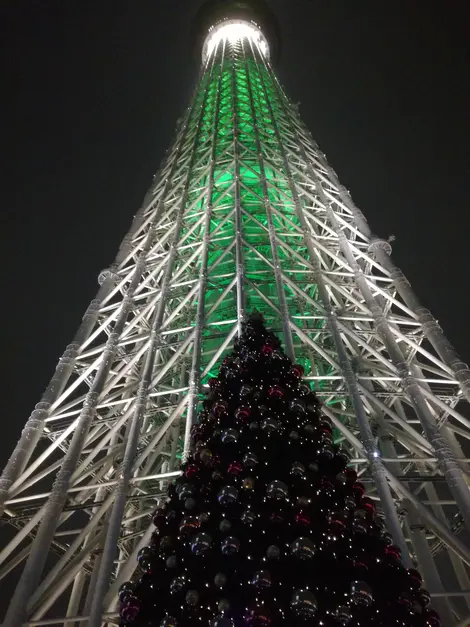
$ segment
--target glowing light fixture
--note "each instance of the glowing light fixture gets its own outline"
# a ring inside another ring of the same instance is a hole
[[[240,20],[227,20],[210,28],[209,32],[204,44],[202,56],[204,64],[208,58],[221,41],[225,40],[230,43],[234,43],[242,39],[248,39],[256,46],[263,56],[269,59],[270,54],[268,42],[259,28],[254,23]]]

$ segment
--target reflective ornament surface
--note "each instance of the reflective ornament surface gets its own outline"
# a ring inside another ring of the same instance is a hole
[[[221,550],[224,555],[232,555],[238,552],[240,547],[240,541],[236,537],[232,536],[227,536],[229,537],[223,539],[221,543]]]
[[[226,486],[222,488],[218,494],[218,500],[221,505],[226,506],[236,503],[238,498],[238,490],[233,486]]]
[[[251,582],[256,588],[261,589],[266,589],[270,587],[272,582],[271,573],[266,570],[255,571]]]
[[[314,544],[309,538],[305,537],[299,537],[292,543],[290,548],[291,554],[299,559],[304,560],[308,560],[313,558],[316,552],[316,549]]]
[[[231,428],[226,430],[221,434],[221,439],[224,444],[231,444],[236,443],[239,437],[239,433],[236,429]]]
[[[263,432],[269,434],[267,435],[272,434],[279,430],[280,425],[279,421],[272,417],[267,418],[261,422],[261,428]]]
[[[362,581],[353,581],[350,588],[351,594],[351,598],[354,603],[361,606],[370,606],[373,602],[373,595],[371,587],[366,582]]]
[[[201,555],[207,551],[211,547],[212,539],[210,535],[206,533],[198,533],[194,538],[191,544],[191,548],[192,552],[196,555]]]
[[[314,617],[318,610],[318,602],[313,592],[303,589],[305,590],[296,590],[293,595],[291,602],[291,608],[294,615],[306,619],[310,619]]]
[[[335,613],[335,617],[339,624],[344,627],[348,625],[351,621],[353,616],[351,609],[345,605],[341,605],[343,606],[338,607]]]
[[[284,500],[288,498],[288,494],[289,492],[288,487],[283,481],[275,480],[268,484],[267,489],[267,496],[274,499],[279,500]]]

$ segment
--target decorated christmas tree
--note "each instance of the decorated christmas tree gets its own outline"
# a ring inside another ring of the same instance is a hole
[[[302,379],[303,367],[292,364],[283,352],[276,336],[265,328],[262,317],[255,313],[248,319],[231,355],[223,361],[218,377],[213,379],[192,432],[193,449],[179,480],[170,487],[167,501],[159,506],[154,517],[155,530],[150,546],[139,551],[139,576],[120,587],[122,624],[140,627],[233,626],[266,627],[282,625],[348,627],[422,626],[437,627],[441,624],[436,613],[427,607],[430,600],[418,572],[404,567],[374,501],[367,497],[354,469],[348,468],[348,454],[333,442],[333,426],[324,415],[315,393]]]

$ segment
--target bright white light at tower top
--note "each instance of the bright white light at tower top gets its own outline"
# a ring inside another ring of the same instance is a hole
[[[267,41],[260,29],[254,23],[240,20],[227,20],[211,27],[204,43],[202,57],[205,63],[212,53],[222,41],[233,43],[243,39],[248,39],[251,43],[257,47],[263,56],[269,59],[269,46]]]

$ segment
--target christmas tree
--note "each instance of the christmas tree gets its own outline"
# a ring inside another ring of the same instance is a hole
[[[140,627],[185,627],[207,625],[214,627],[273,627],[282,625],[348,627],[384,626],[437,627],[441,624],[436,613],[427,607],[430,599],[418,572],[404,567],[382,519],[353,469],[348,468],[348,455],[333,442],[333,425],[323,414],[315,393],[302,381],[303,367],[292,364],[283,352],[276,336],[265,328],[262,317],[255,313],[248,319],[231,355],[223,361],[218,377],[210,380],[210,389],[192,432],[193,451],[183,468],[182,477],[170,487],[167,502],[155,512],[152,544],[139,552],[139,579],[124,584],[120,590],[122,624]]]

